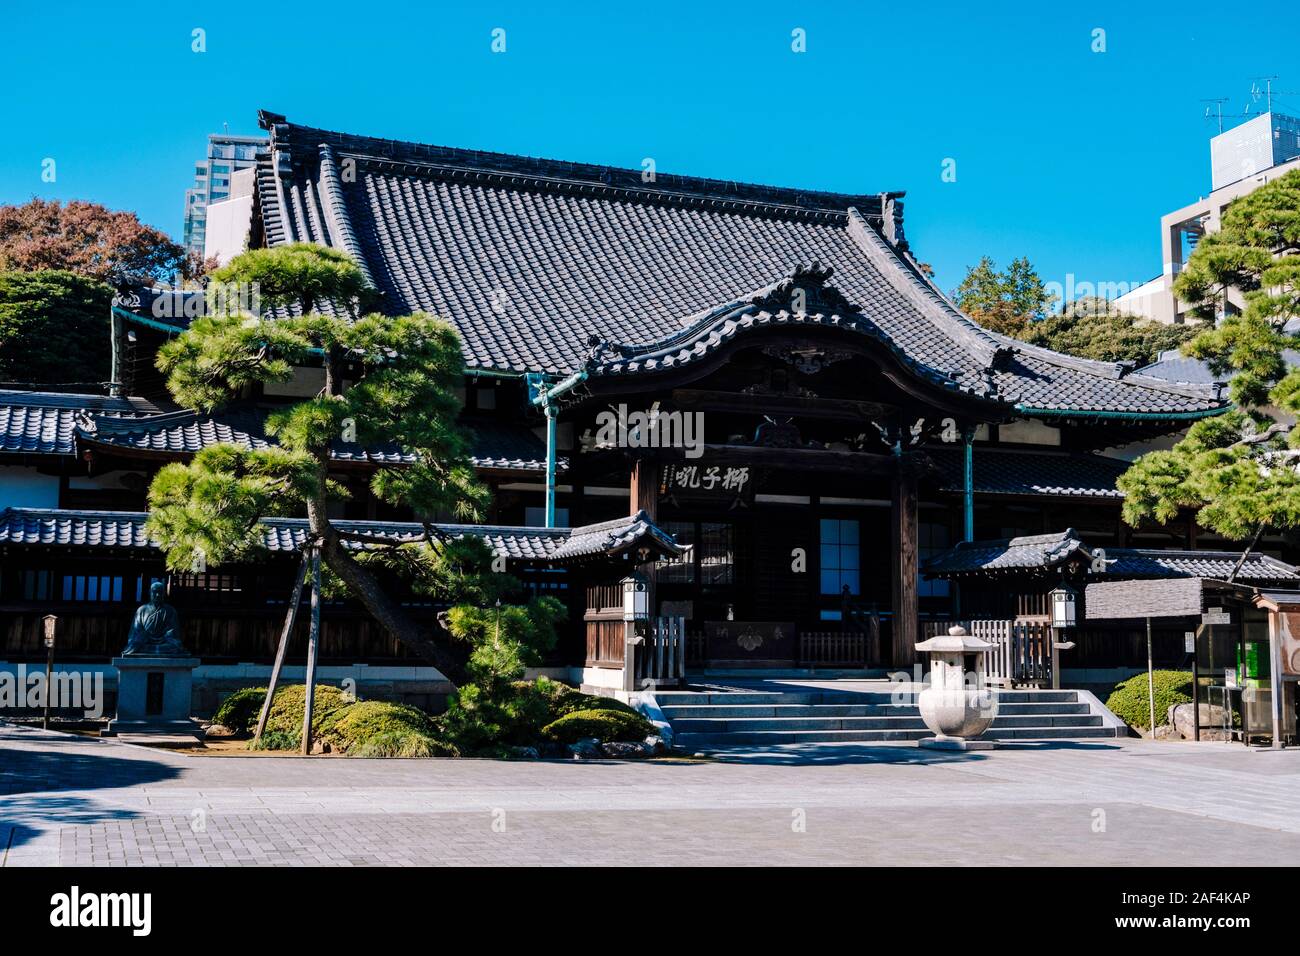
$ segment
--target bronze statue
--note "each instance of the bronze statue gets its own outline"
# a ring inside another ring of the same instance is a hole
[[[153,656],[189,656],[181,641],[179,618],[175,609],[164,601],[164,584],[160,581],[154,581],[150,588],[150,602],[141,606],[136,610],[128,637],[128,644],[122,656],[148,655]]]

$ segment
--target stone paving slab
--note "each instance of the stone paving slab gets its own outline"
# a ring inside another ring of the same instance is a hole
[[[1260,754],[1235,747],[1128,740],[1065,744],[1017,744],[978,754],[931,753],[909,745],[806,745],[731,751],[710,762],[514,762],[475,760],[371,760],[197,756],[0,725],[0,865],[238,865],[385,865],[563,863],[1003,863],[1130,865],[1203,861],[1210,845],[1217,861],[1294,863],[1300,856],[1300,751]],[[973,820],[972,826],[935,826],[934,820]]]
[[[1170,865],[1205,864],[1206,848],[1213,845],[1215,861],[1224,865],[1256,863],[1259,846],[1252,827],[1191,818],[1124,802],[1107,807],[1104,832],[1094,832],[1095,808],[1077,804],[1043,804],[1020,809],[981,804],[964,808],[979,820],[1000,816],[1015,818],[1016,828],[992,840],[984,827],[945,826],[938,841],[935,823],[902,806],[883,809],[797,808],[641,812],[632,820],[618,811],[404,814],[342,814],[326,818],[210,816],[205,832],[194,833],[187,817],[164,817],[160,828],[136,819],[62,830],[59,863],[84,866],[143,865],[486,865],[888,865],[1129,865],[1156,855]],[[1272,842],[1276,852],[1294,860],[1300,851],[1300,835],[1287,834]]]

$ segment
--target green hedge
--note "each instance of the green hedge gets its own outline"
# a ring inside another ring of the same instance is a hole
[[[548,723],[578,711],[597,710],[605,710],[636,714],[636,710],[627,704],[615,698],[586,694],[570,686],[541,677],[534,682],[520,681],[513,684],[521,694],[534,693],[542,695],[547,701]]]
[[[1107,700],[1106,705],[1110,710],[1132,727],[1149,730],[1150,714],[1147,673],[1140,673],[1118,684]],[[1156,724],[1160,726],[1167,724],[1168,708],[1176,704],[1192,702],[1192,673],[1183,671],[1155,670],[1153,674]]]
[[[594,710],[583,710],[570,713],[548,724],[542,731],[544,736],[559,743],[572,744],[583,738],[595,738],[603,742],[641,740],[654,733],[654,727],[642,716],[634,712],[606,709]]]
[[[294,684],[277,690],[271,706],[266,727],[266,734],[274,733],[277,739],[293,741],[287,749],[295,749],[301,746],[301,737],[305,700],[305,685]],[[354,699],[338,688],[330,685],[318,684],[315,689],[312,723],[314,738],[326,740],[336,721],[347,707],[354,703]]]
[[[462,749],[467,753],[490,752],[479,745],[466,746],[464,741],[450,738],[443,719],[436,720],[416,708],[379,701],[355,701],[334,686],[318,684],[312,720],[315,738],[328,742],[333,750],[351,756],[459,756]],[[596,737],[603,742],[639,740],[655,732],[653,726],[630,706],[613,698],[585,694],[563,684],[544,679],[514,682],[515,699],[503,715],[510,718],[495,730],[496,739],[486,746],[504,750],[511,744],[535,744],[546,739],[568,744],[583,738]],[[259,750],[296,750],[300,747],[305,685],[285,685],[275,695]],[[249,687],[229,695],[218,708],[213,720],[239,733],[253,733],[265,697],[266,687]]]
[[[456,748],[437,739],[437,728],[432,718],[414,707],[372,700],[355,703],[343,710],[325,736],[332,746],[350,756],[458,756]]]
[[[223,700],[214,714],[213,723],[222,725],[237,733],[252,733],[256,728],[256,722],[265,699],[266,687],[240,689]]]

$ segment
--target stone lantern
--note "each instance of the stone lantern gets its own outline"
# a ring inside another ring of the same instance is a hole
[[[920,740],[919,746],[947,750],[981,750],[994,748],[993,741],[974,740],[990,726],[997,714],[997,696],[979,680],[974,686],[967,686],[966,673],[982,674],[979,657],[994,646],[972,636],[962,626],[952,626],[947,635],[939,635],[917,644],[916,650],[930,654],[930,684],[918,696],[918,705],[923,722],[937,736]]]

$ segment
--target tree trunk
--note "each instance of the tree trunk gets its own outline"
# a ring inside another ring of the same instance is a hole
[[[463,664],[450,650],[436,641],[395,601],[384,592],[375,575],[347,553],[341,541],[331,527],[325,534],[322,549],[322,556],[326,563],[348,586],[350,591],[385,630],[439,670],[455,686],[465,683],[466,675]]]
[[[436,641],[395,601],[384,591],[376,576],[347,553],[342,541],[328,519],[325,503],[326,471],[323,459],[317,473],[317,493],[308,503],[308,520],[312,536],[318,542],[324,562],[348,587],[351,593],[392,637],[404,644],[437,669],[456,687],[467,681],[467,676],[463,663],[445,646]]]
[[[1236,563],[1227,579],[1227,583],[1232,584],[1243,567],[1246,560],[1257,545],[1265,526],[1262,522],[1257,528],[1249,544]]]

